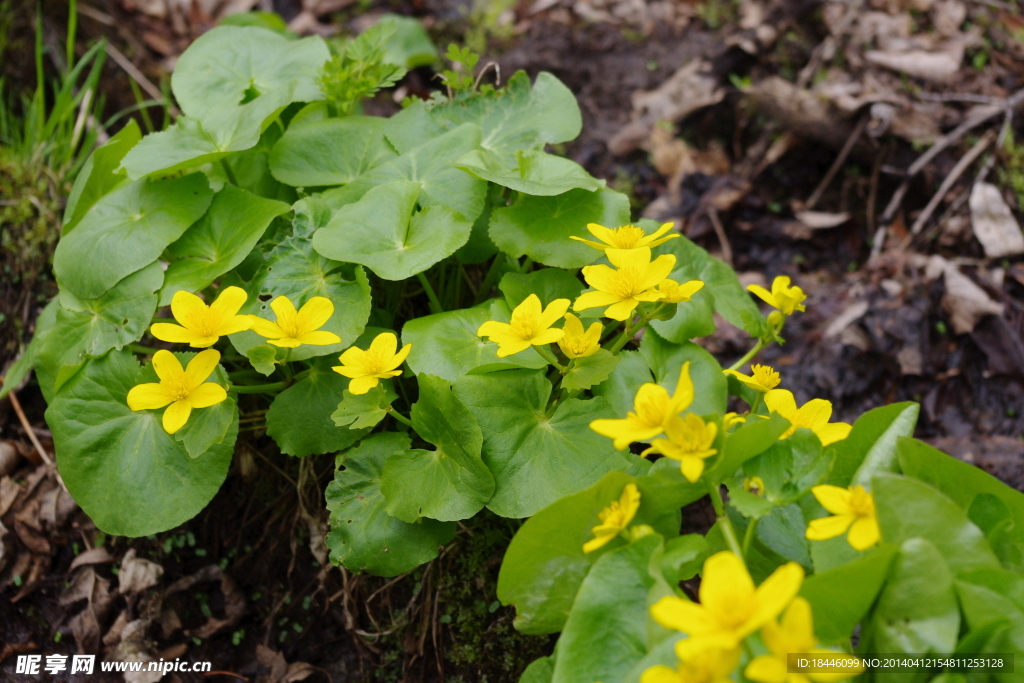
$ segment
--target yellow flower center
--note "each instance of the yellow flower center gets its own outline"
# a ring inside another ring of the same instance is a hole
[[[639,241],[646,237],[646,233],[642,228],[631,225],[626,225],[614,229],[611,237],[611,241],[615,248],[624,249],[633,249]]]
[[[537,330],[537,320],[532,318],[528,318],[522,315],[518,316],[514,313],[511,319],[510,324],[512,334],[521,339],[526,340],[532,339]]]
[[[589,343],[586,337],[582,336],[576,336],[578,337],[563,338],[562,342],[565,348],[574,355],[579,356],[586,352],[589,347]]]
[[[756,383],[769,390],[775,388],[781,381],[781,375],[769,366],[761,365],[751,365],[752,375]]]
[[[364,359],[364,368],[368,375],[371,376],[385,372],[388,365],[393,356],[385,352],[374,350],[372,347],[366,351]]]
[[[602,523],[608,525],[612,525],[618,528],[624,528],[628,521],[626,516],[626,512],[621,506],[619,501],[612,501],[609,505],[599,513],[599,517]]]
[[[715,616],[720,625],[730,630],[734,630],[745,624],[756,610],[756,597],[751,594],[739,594],[735,593],[724,597],[713,606]]]
[[[188,397],[192,390],[184,375],[183,377],[172,380],[168,380],[161,383],[170,395],[174,396],[175,400],[182,400]]]
[[[849,502],[851,510],[856,517],[872,517],[875,513],[875,507],[872,495],[865,490],[863,486],[858,485],[852,489]]]
[[[645,269],[629,266],[625,266],[616,271],[616,276],[609,284],[609,288],[608,292],[622,299],[629,299],[642,291],[640,285],[645,278],[646,274]]]

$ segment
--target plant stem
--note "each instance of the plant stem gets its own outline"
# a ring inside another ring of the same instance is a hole
[[[220,162],[221,165],[229,182],[236,186],[240,185],[239,184],[234,174],[234,173],[225,159],[221,159]]]
[[[400,422],[414,429],[413,425],[410,419],[404,416],[395,409],[392,408],[388,410],[390,415]]]
[[[746,354],[729,368],[731,370],[737,370],[750,361],[764,348],[765,344],[763,340],[758,340],[755,346]]]
[[[726,541],[732,551],[745,563],[743,550],[739,542],[734,528],[727,514],[718,484],[708,482],[708,488],[712,503]]]
[[[437,296],[437,295],[429,281],[423,273],[417,273],[416,276],[421,285],[424,289],[428,297],[430,310],[434,314],[445,312]]]
[[[489,295],[491,290],[505,261],[505,256],[504,252],[499,252],[495,257],[478,290],[474,299],[474,305],[481,303]]]
[[[131,343],[126,346],[131,352],[147,355],[152,355],[156,353],[158,349],[134,343]]]
[[[759,390],[753,403],[750,408],[749,413],[751,415],[755,415],[760,406],[763,398],[763,395]]]
[[[631,336],[632,330],[632,320],[628,319],[625,323],[622,333],[613,345],[609,350],[614,355],[626,344]]]
[[[548,362],[558,369],[560,373],[565,373],[566,368],[558,362],[556,358],[548,346],[541,346],[539,345],[534,347],[541,356]]]
[[[274,393],[284,389],[291,383],[283,381],[281,382],[259,385],[232,385],[231,391],[239,394],[262,393]]]
[[[744,558],[749,551],[750,546],[754,537],[757,524],[759,520],[756,518],[750,518],[744,537],[742,547]]]

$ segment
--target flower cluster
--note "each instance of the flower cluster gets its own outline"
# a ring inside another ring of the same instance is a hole
[[[779,567],[761,585],[756,587],[742,559],[730,551],[722,551],[707,559],[702,569],[698,603],[673,596],[663,597],[650,608],[651,617],[663,627],[687,634],[688,638],[678,641],[674,649],[680,661],[677,667],[657,666],[647,669],[641,676],[641,683],[690,683],[728,680],[739,663],[743,649],[754,647],[746,639],[759,631],[767,653],[750,657],[743,671],[745,678],[762,683],[803,683],[807,680],[800,674],[787,674],[787,653],[831,653],[817,647],[810,602],[797,595],[803,582],[804,570],[799,564],[791,562]],[[828,680],[811,673],[814,681]]]

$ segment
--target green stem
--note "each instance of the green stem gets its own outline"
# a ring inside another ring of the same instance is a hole
[[[763,394],[761,392],[757,392],[757,394],[752,405],[750,406],[749,414],[752,415],[756,414],[761,404],[763,398]]]
[[[229,182],[236,186],[240,186],[232,170],[224,158],[219,161],[221,165]]]
[[[718,484],[708,482],[708,488],[713,506],[722,529],[723,535],[731,551],[733,552],[744,562],[744,555],[742,547],[739,542],[734,528],[727,514]]]
[[[624,328],[620,336],[609,350],[614,355],[626,344],[631,337],[632,329],[632,319],[626,321]]]
[[[556,358],[548,346],[541,346],[539,345],[534,347],[541,356],[549,363],[558,369],[560,373],[565,373],[566,368],[558,362]]]
[[[750,546],[754,537],[757,524],[759,520],[756,518],[750,518],[744,537],[742,548],[744,556],[745,557],[749,551]]]
[[[764,340],[758,340],[755,346],[744,356],[729,368],[731,370],[737,370],[746,364],[751,360],[764,348],[765,344]]]
[[[477,305],[487,298],[498,276],[505,261],[505,256],[504,252],[499,252],[495,257],[478,290],[474,299],[474,305]]]
[[[240,394],[263,393],[274,393],[282,390],[288,387],[290,382],[283,381],[281,382],[273,383],[262,385],[232,385],[230,391]]]
[[[533,265],[533,261],[531,257],[527,257],[523,263],[520,268],[520,272],[527,273],[530,271]]]
[[[138,344],[134,343],[131,343],[126,346],[129,350],[135,353],[147,355],[152,355],[156,353],[159,349]]]
[[[416,276],[421,285],[424,289],[428,297],[430,310],[435,314],[445,312],[437,296],[437,295],[426,276],[422,273],[417,273]]]
[[[409,427],[414,429],[413,425],[410,419],[404,416],[396,410],[392,408],[387,412],[397,420],[402,423]]]

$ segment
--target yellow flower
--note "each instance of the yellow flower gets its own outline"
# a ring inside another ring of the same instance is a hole
[[[691,413],[684,417],[672,416],[664,427],[669,439],[657,439],[652,442],[650,447],[642,453],[643,458],[652,453],[659,453],[671,459],[679,461],[682,474],[693,484],[699,479],[704,469],[704,459],[714,455],[719,451],[711,447],[715,440],[718,429],[717,424],[713,422],[706,423],[702,418]]]
[[[227,399],[226,389],[218,384],[204,381],[214,372],[219,362],[220,353],[212,348],[196,354],[184,370],[175,355],[166,350],[158,350],[153,357],[153,367],[159,379],[159,383],[147,383],[134,386],[127,395],[127,404],[133,411],[157,409],[167,406],[162,418],[162,426],[168,434],[173,434],[186,424],[192,410],[211,406]]]
[[[763,479],[757,476],[746,477],[743,482],[743,489],[749,493],[761,497],[763,497],[765,493],[765,485]]]
[[[758,285],[748,285],[747,289],[767,303],[786,315],[790,315],[795,311],[805,311],[806,307],[802,302],[808,297],[799,286],[790,286],[791,279],[787,276],[778,276],[773,280],[771,292]]]
[[[773,389],[765,393],[765,402],[770,412],[778,414],[790,421],[791,427],[780,436],[780,440],[790,437],[800,427],[809,429],[818,436],[824,447],[847,438],[852,429],[852,425],[840,422],[828,423],[832,413],[832,403],[823,399],[812,399],[799,408],[797,408],[794,396],[789,390]]]
[[[685,362],[682,367],[675,392],[670,399],[666,389],[655,383],[645,383],[638,390],[634,400],[634,411],[629,412],[624,419],[600,419],[590,422],[590,428],[599,434],[614,439],[614,447],[618,450],[623,450],[636,441],[645,441],[663,433],[666,424],[670,419],[685,410],[693,402],[694,388],[689,372],[690,362]]]
[[[655,287],[673,270],[677,258],[670,254],[659,256],[652,263],[650,248],[643,247],[629,250],[609,249],[606,253],[609,260],[618,270],[602,265],[585,266],[582,270],[586,282],[596,291],[586,292],[576,299],[573,309],[578,311],[596,307],[607,306],[604,316],[620,321],[628,319],[640,302],[658,301],[663,296]]]
[[[735,649],[742,640],[782,612],[799,590],[804,576],[804,569],[793,561],[780,567],[757,588],[740,558],[730,551],[722,551],[708,558],[704,564],[699,592],[700,604],[674,596],[663,597],[651,607],[651,615],[656,622],[667,628],[687,633],[690,637],[676,644],[676,654],[685,661],[690,655],[708,648]]]
[[[684,662],[680,662],[675,669],[662,665],[649,668],[641,674],[640,683],[732,683],[730,676],[737,666],[740,655],[740,649],[725,650],[717,649],[707,649],[695,653]]]
[[[690,301],[693,295],[699,291],[704,287],[705,283],[699,280],[691,280],[681,284],[669,278],[665,278],[662,282],[658,284],[658,291],[661,295],[660,302],[671,304]]]
[[[846,489],[829,485],[821,485],[811,488],[812,492],[822,506],[834,515],[810,521],[805,536],[811,540],[825,540],[841,535],[849,529],[847,540],[853,548],[860,551],[872,547],[880,541],[880,533],[873,496],[860,485]]]
[[[156,323],[151,326],[151,334],[159,340],[175,343],[186,343],[195,348],[204,348],[213,345],[220,337],[250,329],[252,323],[248,315],[236,315],[248,297],[245,291],[238,287],[232,286],[226,288],[211,305],[207,306],[197,295],[184,291],[177,291],[172,298],[171,309],[173,315],[180,325],[169,323]]]
[[[497,356],[503,358],[520,352],[533,345],[542,346],[550,344],[562,339],[565,333],[562,329],[550,329],[552,325],[566,313],[571,302],[567,299],[556,299],[542,310],[540,300],[536,294],[531,294],[513,310],[509,324],[496,321],[487,321],[476,331],[479,337],[488,337],[499,345]]]
[[[833,656],[839,654],[829,650],[817,648],[817,639],[814,634],[811,605],[805,598],[797,596],[778,622],[773,619],[766,623],[762,630],[762,639],[771,654],[758,656],[747,665],[744,674],[748,679],[762,683],[827,683],[844,679],[863,671],[863,664],[857,670],[838,673],[788,673],[787,654],[811,654]],[[842,654],[843,659],[856,659],[851,655]]]
[[[379,380],[398,376],[402,372],[399,368],[408,356],[412,345],[407,344],[397,351],[397,337],[389,331],[378,335],[367,350],[352,346],[338,357],[342,365],[331,367],[334,371],[352,380],[348,388],[349,392],[355,395],[364,394],[379,384]]]
[[[563,327],[564,337],[557,342],[559,347],[568,358],[578,358],[590,356],[600,349],[600,340],[603,329],[603,324],[594,321],[585,332],[581,320],[571,313],[566,313]]]
[[[272,309],[276,314],[276,323],[254,315],[250,316],[253,322],[252,330],[267,339],[268,343],[279,347],[294,348],[304,344],[309,345],[328,345],[340,343],[342,339],[334,333],[317,329],[328,322],[334,312],[334,306],[330,299],[323,297],[313,297],[297,311],[291,301],[286,296],[279,296],[270,303]]]
[[[632,249],[657,246],[672,239],[681,236],[677,233],[661,237],[673,227],[674,223],[664,223],[652,234],[648,236],[642,228],[634,225],[626,225],[611,229],[591,222],[587,227],[588,231],[602,242],[596,242],[570,235],[570,238],[584,243],[596,249],[604,251],[610,248],[615,249]]]
[[[735,412],[727,412],[723,417],[723,429],[727,431],[736,425],[743,424],[746,422],[746,417],[742,416]]]
[[[638,510],[640,502],[640,494],[635,484],[631,483],[625,485],[619,500],[613,501],[599,513],[600,524],[591,529],[595,537],[583,545],[583,551],[588,554],[604,546],[626,529]]]
[[[778,386],[781,381],[781,375],[771,367],[766,365],[755,364],[751,366],[751,376],[744,375],[735,370],[729,369],[723,370],[723,373],[731,375],[737,378],[741,383],[754,390],[762,393],[766,393]]]

